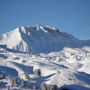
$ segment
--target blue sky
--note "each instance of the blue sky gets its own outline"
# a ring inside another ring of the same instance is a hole
[[[0,0],[0,34],[11,31],[13,29],[17,27],[23,26],[36,25],[36,24],[41,25],[46,25],[56,27],[60,29],[60,31],[65,32],[67,32],[77,37],[82,39],[86,39],[90,38],[90,0]]]

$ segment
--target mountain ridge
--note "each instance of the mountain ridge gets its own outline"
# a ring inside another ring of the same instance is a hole
[[[60,30],[53,27],[47,26],[37,25],[33,25],[31,26],[23,26],[19,28],[14,29],[14,30],[9,32],[5,34],[0,35],[0,43],[2,44],[6,44],[8,48],[23,52],[28,53],[34,53],[32,54],[41,53],[46,53],[59,51],[65,47],[74,47],[78,48],[76,47],[90,46],[90,40],[80,40],[69,34],[64,32],[58,31]]]

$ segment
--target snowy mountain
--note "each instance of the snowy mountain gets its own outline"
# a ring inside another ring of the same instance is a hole
[[[19,28],[17,28],[13,30],[12,31],[2,35],[0,35],[0,44],[6,44],[8,48],[21,52],[30,53],[36,54],[37,53],[46,53],[58,51],[62,50],[65,47],[71,47],[71,48],[73,47],[78,48],[76,47],[90,46],[90,40],[85,41],[81,40],[78,39],[69,34],[64,32],[59,32],[61,31],[57,29],[52,27],[46,26],[36,25],[32,25],[34,26],[27,26],[25,27],[23,26]]]
[[[44,88],[48,88],[47,90],[90,90],[90,40],[80,40],[67,33],[61,32],[57,29],[52,27],[47,26],[35,25],[33,26],[23,27],[17,28],[14,30],[12,30],[12,31],[2,35],[0,35],[0,90],[45,90]],[[53,89],[54,85],[58,86],[57,87],[57,89]],[[45,84],[45,86],[41,86],[43,85],[41,84]],[[19,53],[20,52],[26,52],[24,53]],[[29,54],[29,53],[33,53],[34,54]],[[17,52],[17,53],[13,53],[13,52]],[[39,54],[36,53],[41,53]]]

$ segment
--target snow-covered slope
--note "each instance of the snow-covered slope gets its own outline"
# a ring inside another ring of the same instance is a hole
[[[81,47],[85,45],[88,45],[86,46],[90,45],[90,41],[83,41],[79,40],[71,35],[64,32],[61,32],[57,29],[52,27],[46,26],[36,25],[32,25],[34,26],[30,26],[24,27],[25,26],[18,28],[17,27],[14,31],[13,29],[12,31],[2,35],[0,35],[0,44],[6,44],[8,48],[13,49],[17,51],[19,51],[27,53],[34,53],[32,54],[41,53],[46,53],[58,51],[62,49],[64,48],[62,47]]]
[[[59,89],[57,90],[62,90],[62,88],[68,88],[70,90],[90,90],[90,47],[76,48],[69,48],[65,47],[64,49],[59,52],[52,52],[48,54],[33,55],[21,53],[14,53],[6,51],[0,53],[2,57],[0,57],[0,73],[6,73],[4,74],[8,77],[10,77],[10,79],[9,78],[3,79],[5,80],[0,81],[0,83],[7,83],[7,84],[1,88],[0,86],[0,90],[2,90],[3,87],[5,89],[6,85],[9,84],[11,83],[9,82],[13,80],[11,78],[16,77],[17,77],[22,80],[22,79],[26,81],[27,81],[26,85],[33,86],[33,87],[38,86],[40,90],[40,85],[43,83],[54,85],[57,85]],[[36,69],[40,69],[41,71],[41,75],[40,77],[38,76],[34,73]],[[10,88],[12,88],[16,89],[16,90],[26,90],[25,86],[24,89],[23,89],[19,86],[22,84],[16,86]],[[26,80],[25,75],[26,74],[28,74],[30,77],[30,79]],[[2,56],[9,56],[6,59]],[[28,90],[34,90],[32,89],[31,89],[27,87]],[[13,77],[13,73],[15,73],[14,75]],[[20,88],[18,89],[15,88]],[[9,89],[11,90],[13,89]]]

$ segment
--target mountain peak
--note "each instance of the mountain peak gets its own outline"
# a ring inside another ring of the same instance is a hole
[[[23,26],[19,28],[18,27],[19,31],[24,31],[22,32],[29,31],[40,31],[47,32],[45,33],[52,31],[50,32],[55,31],[61,32],[59,30],[53,27],[40,25],[34,25],[30,26]]]

